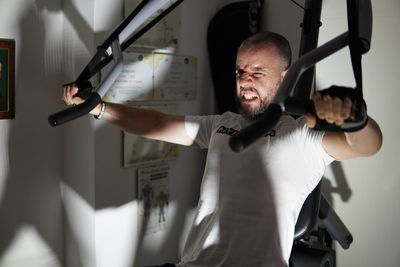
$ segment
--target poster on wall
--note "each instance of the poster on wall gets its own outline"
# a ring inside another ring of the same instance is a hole
[[[123,167],[129,167],[146,164],[169,160],[173,160],[177,158],[178,154],[178,145],[166,142],[151,139],[132,134],[127,132],[123,132]],[[154,105],[150,106],[141,106],[141,108],[149,109],[153,109],[164,113],[171,114],[178,114],[178,109],[177,105]]]
[[[168,211],[169,197],[169,167],[166,163],[161,165],[139,168],[137,180],[138,184],[138,199],[139,203],[138,214],[138,222],[139,232],[143,235],[160,232],[165,229],[170,220]]]
[[[196,100],[196,85],[197,61],[196,57],[161,53],[154,53],[154,100]]]
[[[0,39],[0,119],[11,119],[15,117],[15,41],[7,39]]]
[[[196,85],[197,77],[197,58],[193,56],[188,56],[165,53],[157,53],[159,52],[148,53],[136,52],[133,51],[124,53],[124,65],[121,73],[113,85],[103,98],[106,101],[117,103],[125,103],[137,101],[155,101],[174,100],[176,101],[195,100],[197,93]]]
[[[153,88],[153,56],[152,54],[136,52],[124,52],[123,68],[120,75],[105,96],[103,100],[118,103],[125,103],[131,101],[146,101],[153,100],[154,91]]]
[[[180,31],[180,8],[178,7],[171,12],[141,37],[132,44],[132,46],[137,47],[141,47],[161,49],[165,49],[169,51],[175,51],[178,47]],[[129,15],[139,4],[143,0],[125,0],[125,4],[124,6],[125,12],[125,17],[129,16]],[[153,16],[148,19],[148,21],[153,20],[156,16],[160,14],[176,2],[178,0],[170,0],[168,1],[164,1],[165,5]]]

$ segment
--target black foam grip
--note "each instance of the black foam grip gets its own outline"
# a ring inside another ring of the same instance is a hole
[[[94,108],[98,105],[97,104],[101,102],[101,97],[96,93],[92,93],[90,97],[84,102],[83,103],[66,109],[56,113],[49,116],[48,119],[49,124],[53,127],[58,126],[75,119],[80,117],[88,113]]]
[[[231,149],[237,152],[241,151],[247,147],[252,144],[260,138],[270,133],[270,132],[277,123],[282,115],[282,111],[281,107],[277,104],[270,104],[265,111],[262,116],[258,119],[252,124],[238,132],[238,133],[230,138],[229,143]]]
[[[84,99],[88,99],[91,95],[92,91],[92,87],[93,89],[91,82],[86,80],[85,81],[80,81],[78,79],[75,83],[79,89],[79,91],[76,95]]]
[[[319,91],[323,94],[328,94],[332,96],[332,97],[336,96],[343,99],[347,96],[351,98],[352,102],[352,108],[351,117],[345,121],[340,127],[334,124],[330,124],[324,120],[318,119],[317,117],[317,122],[314,128],[316,130],[326,131],[341,132],[351,132],[356,131],[362,129],[366,125],[368,121],[368,117],[366,109],[366,105],[363,99],[359,99],[355,93],[354,89],[346,87],[333,86],[329,88],[321,91]],[[310,113],[316,116],[314,105],[312,100],[293,97],[288,97],[285,101],[285,111],[291,114],[298,115],[303,115],[307,113]]]
[[[66,86],[75,85],[78,87],[79,91],[78,90],[77,96],[83,99],[88,99],[91,95],[93,87],[90,81],[86,80],[80,81],[81,80],[77,80],[77,81],[69,83],[63,85],[64,87]]]

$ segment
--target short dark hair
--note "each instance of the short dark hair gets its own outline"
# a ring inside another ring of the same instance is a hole
[[[287,39],[283,36],[277,33],[273,32],[260,32],[249,37],[242,43],[239,49],[249,45],[254,46],[258,46],[273,45],[277,50],[283,61],[285,70],[289,68],[291,64],[292,57],[292,53],[290,45]]]

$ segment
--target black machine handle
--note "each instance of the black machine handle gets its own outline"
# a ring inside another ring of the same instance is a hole
[[[115,40],[111,46],[113,55],[113,59],[115,63],[111,69],[106,76],[96,88],[93,88],[91,82],[86,80],[79,79],[75,82],[67,85],[75,84],[79,88],[77,96],[87,100],[85,102],[75,106],[66,109],[49,116],[48,118],[49,124],[53,127],[58,126],[64,123],[68,122],[72,120],[80,117],[90,112],[97,104],[101,102],[101,99],[117,78],[120,73],[122,69],[122,50],[121,52],[119,41]]]
[[[69,108],[63,110],[49,116],[48,119],[49,124],[54,127],[70,121],[78,118],[88,113],[94,108],[101,102],[101,98],[99,94],[95,92],[93,92],[86,100],[86,101],[78,105],[69,107]]]
[[[366,125],[368,121],[368,117],[365,103],[363,99],[359,99],[355,93],[355,90],[352,88],[337,86],[333,86],[320,92],[324,94],[328,94],[333,97],[336,96],[343,100],[346,96],[351,98],[352,104],[352,108],[350,118],[345,120],[341,126],[330,124],[323,120],[317,118],[316,126],[314,128],[315,130],[319,130],[339,132],[353,132],[362,129]],[[316,114],[315,109],[312,100],[294,97],[289,97],[285,99],[284,105],[285,111],[291,114],[296,115],[304,115],[307,113]]]
[[[87,99],[90,97],[94,88],[92,85],[93,84],[89,81],[80,81],[78,80],[74,83],[66,84],[63,86],[71,85],[75,84],[78,88],[79,90],[77,94],[77,96],[81,98],[86,100]]]
[[[81,82],[77,80],[76,82],[63,85],[66,86],[75,84],[79,89],[77,96],[78,96],[86,100],[84,103],[78,105],[72,106],[68,108],[53,114],[48,117],[48,121],[51,126],[54,127],[78,118],[86,114],[92,110],[97,104],[101,102],[101,97],[96,92],[92,93],[92,89],[93,89],[92,85],[90,81],[85,81]]]

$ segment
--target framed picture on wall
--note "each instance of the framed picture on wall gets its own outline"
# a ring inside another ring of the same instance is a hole
[[[0,119],[11,119],[15,117],[15,40],[4,39],[0,39]]]

